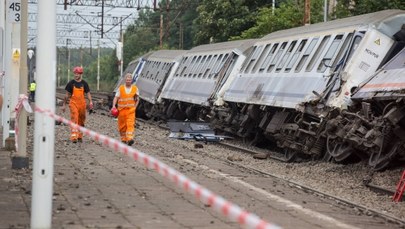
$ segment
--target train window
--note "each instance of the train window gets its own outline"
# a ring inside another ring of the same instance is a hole
[[[319,65],[317,71],[320,72],[326,72],[324,71],[328,68],[326,67],[331,67],[330,65],[333,58],[341,43],[343,36],[344,35],[337,35],[332,42],[332,43],[326,53]]]
[[[256,73],[259,67],[260,67],[262,63],[265,58],[265,57],[268,53],[270,48],[270,44],[267,44],[263,49],[263,51],[261,52],[259,57],[258,57],[256,62],[252,70],[253,74],[255,71]]]
[[[193,74],[193,78],[196,78],[197,76],[197,72],[200,65],[201,57],[202,56],[198,56],[197,59],[192,67],[193,69],[192,68]]]
[[[320,38],[314,38],[310,43],[306,49],[306,50],[303,55],[296,67],[295,72],[300,72],[302,68],[306,62],[309,57],[309,56],[312,52],[312,51],[316,45],[319,39]]]
[[[290,56],[295,47],[295,46],[297,42],[298,41],[294,41],[290,43],[290,45],[287,50],[283,56],[276,69],[276,72],[279,72],[284,66],[286,62]]]
[[[342,59],[344,55],[347,51],[347,49],[350,43],[351,38],[353,37],[353,33],[349,33],[344,39],[344,40],[343,44],[339,50],[339,51],[333,63],[332,68],[335,69],[338,64],[341,63]]]
[[[245,73],[249,72],[249,69],[252,64],[252,59],[254,59],[255,54],[257,51],[258,47],[256,46],[254,46],[250,56],[249,56],[246,66],[244,70]]]
[[[241,69],[242,69],[242,72],[246,72],[246,68],[247,69],[250,62],[251,61],[247,61],[250,60],[257,47],[256,46],[252,46],[254,47],[250,49],[252,49],[249,53],[249,55],[247,55],[246,60],[245,60]]]
[[[213,71],[211,75],[214,79],[215,78],[217,73],[217,69],[219,68],[218,65],[219,67],[222,61],[223,55],[224,54],[220,54],[218,57],[217,62],[216,60],[215,64],[213,68]]]
[[[188,74],[184,74],[184,73],[187,68],[188,67],[184,66],[180,74],[180,76],[182,76],[186,77],[187,75]]]
[[[295,64],[298,58],[301,54],[303,50],[304,46],[305,47],[307,40],[308,39],[304,39],[303,41],[302,39],[297,49],[290,60],[285,69],[285,72],[289,72],[294,64]]]
[[[198,57],[194,56],[193,57],[191,61],[188,65],[189,66],[188,71],[188,76],[190,79],[193,75],[192,73],[194,70],[194,64],[197,58]]]
[[[220,71],[223,67],[225,65],[225,61],[226,62],[229,55],[230,54],[225,54],[220,63],[217,67],[217,69],[215,69],[215,73],[214,78],[215,80],[218,76]]]
[[[271,59],[274,54],[276,49],[277,49],[278,45],[279,44],[276,44],[272,46],[271,49],[268,54],[265,55],[267,55],[265,59],[261,65],[260,69],[259,67],[259,72],[263,72],[265,68],[269,65]],[[272,44],[268,44],[269,48],[271,45]]]
[[[323,38],[320,44],[315,51],[314,55],[313,55],[306,68],[306,71],[311,71],[313,68],[315,64],[315,63],[319,58],[319,57],[323,51],[330,38],[330,36],[328,35]]]
[[[186,58],[183,58],[182,64],[184,64],[188,61],[188,57],[184,57]]]
[[[204,73],[203,77],[204,79],[208,77],[207,76],[210,70],[211,69],[207,68]]]
[[[195,56],[193,56],[193,57],[190,64],[194,64],[194,62],[195,62],[197,57]]]
[[[212,69],[212,70],[208,76],[209,79],[213,76],[214,72],[213,72],[215,68],[215,64],[218,62],[218,58],[217,57],[219,56],[215,55],[214,55],[212,59],[212,65],[211,63]]]
[[[256,61],[259,56],[259,54],[261,54],[262,49],[263,51],[263,46],[257,47],[256,45],[253,50],[252,55],[246,67],[245,72],[246,73],[251,72],[254,65],[255,62],[256,64]]]
[[[204,73],[203,78],[207,78],[211,69],[210,68],[212,65],[212,59],[213,61],[212,55],[210,55],[207,57],[206,64],[206,69]]]
[[[276,62],[277,62],[284,51],[287,44],[287,42],[283,42],[280,46],[280,48],[279,48],[274,56],[270,62],[270,64],[267,70],[267,72],[271,72],[275,66]]]
[[[355,35],[354,40],[351,47],[349,55],[347,59],[348,60],[350,60],[351,57],[359,45],[360,41],[362,40],[362,36],[356,36]]]
[[[202,78],[203,72],[206,67],[206,60],[207,56],[205,55],[204,55],[201,61],[201,63],[198,70],[198,78]]]

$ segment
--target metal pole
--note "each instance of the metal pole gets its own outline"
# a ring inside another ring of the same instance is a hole
[[[60,86],[60,82],[62,74],[61,74],[60,59],[60,51],[61,50],[57,49],[57,54],[58,60],[57,65],[58,69],[57,76],[57,88],[61,87]]]
[[[275,7],[275,0],[272,0],[272,15],[274,15]]]
[[[70,80],[70,67],[71,69],[70,62],[70,58],[71,60],[70,55],[70,50],[68,47],[68,69],[67,82],[71,81]]]
[[[52,213],[53,176],[55,129],[55,120],[36,111],[35,118],[33,169],[32,195],[31,214],[31,229],[44,229],[51,228]],[[56,1],[38,1],[38,24],[37,28],[38,32],[37,47],[37,83],[36,106],[54,113],[55,109],[56,54]]]
[[[97,91],[99,91],[99,87],[100,73],[100,41],[98,38],[98,49],[97,64]]]
[[[33,74],[34,70],[33,72],[34,51],[30,49],[30,50],[27,51],[29,65],[28,74],[29,75],[28,78],[28,83],[29,83],[33,82],[34,78]]]
[[[121,30],[121,44],[120,48],[121,50],[120,54],[121,52],[120,63],[120,77],[124,76],[123,75],[123,61],[124,63],[123,59],[124,55],[123,56],[124,48],[123,50],[124,44],[124,36],[122,31],[122,27]],[[122,24],[122,19],[121,21],[121,26]]]
[[[21,34],[20,45],[21,49],[20,62],[20,75],[19,94],[27,94],[28,83],[28,79],[27,77],[28,73],[27,64],[27,33],[28,23],[27,19],[28,15],[28,5],[27,1],[21,1]],[[27,132],[27,113],[25,109],[21,109],[17,122],[19,131],[17,140],[18,148],[16,154],[12,159],[12,168],[17,169],[28,168],[29,163],[26,150]]]
[[[328,21],[327,20],[328,12],[328,0],[324,0],[324,22]]]

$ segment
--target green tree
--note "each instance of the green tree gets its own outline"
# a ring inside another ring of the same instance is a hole
[[[405,10],[405,1],[401,0],[382,0],[378,1],[372,0],[356,0],[352,1],[348,0],[339,1],[333,14],[334,18],[341,18],[345,17],[358,15],[363,14],[389,9],[400,9]]]
[[[250,13],[249,1],[241,0],[203,0],[197,8],[198,16],[193,23],[194,27],[194,45],[204,44],[212,42],[219,42],[226,41],[231,37],[240,35],[240,33],[254,25],[255,13]]]
[[[139,18],[135,24],[128,26],[128,27],[124,35],[124,44],[123,48],[124,52],[123,55],[124,65],[124,69],[127,65],[127,64],[140,55],[145,53],[158,47],[159,43],[159,31],[157,25],[159,19],[156,16],[152,11],[148,10],[146,11],[141,11],[139,14]]]

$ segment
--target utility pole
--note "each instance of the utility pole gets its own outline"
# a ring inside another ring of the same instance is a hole
[[[104,0],[102,0],[102,7],[101,22],[101,38],[103,38],[104,30],[103,32],[104,18]]]
[[[3,97],[4,95],[2,114],[3,136],[3,147],[5,144],[5,140],[8,139],[14,143],[12,138],[9,139],[10,135],[10,128],[15,128],[12,124],[11,120],[15,118],[15,113],[12,112],[17,104],[19,88],[19,73],[21,49],[20,48],[21,14],[21,0],[8,0],[2,1],[2,5],[5,1],[5,19],[4,48],[4,92]]]
[[[59,89],[60,85],[60,81],[61,77],[62,73],[61,75],[60,59],[60,51],[58,47],[57,52],[58,61],[57,64],[58,69],[57,76],[57,86]]]
[[[120,75],[122,78],[123,74],[123,58],[124,54],[123,56],[124,48],[123,50],[124,44],[124,36],[122,28],[122,18],[121,16],[120,25],[120,33],[121,43],[120,48],[121,50],[120,55],[121,53],[120,58]]]
[[[52,209],[54,161],[55,123],[54,119],[38,112],[35,113],[34,147],[32,177],[31,225],[31,229],[48,229],[52,228]],[[38,1],[38,20],[37,61],[37,67],[38,75],[37,79],[36,106],[55,114],[55,85],[56,63],[56,1]]]
[[[100,75],[100,42],[99,38],[97,43],[98,47],[98,50],[97,54],[98,52],[97,59],[97,91],[99,91],[99,87]]]
[[[81,45],[80,48],[80,66],[83,66],[83,50]]]
[[[21,34],[20,45],[21,49],[20,62],[20,73],[19,94],[27,94],[28,83],[28,79],[27,62],[27,37],[28,19],[27,21],[28,13],[28,5],[27,1],[21,1]],[[17,141],[18,148],[16,153],[14,157],[12,157],[12,168],[17,169],[28,168],[29,162],[27,155],[26,149],[27,133],[27,113],[25,109],[21,109],[17,122],[18,129],[19,131]]]
[[[183,41],[184,37],[182,36],[184,36],[183,31],[183,25],[180,21],[179,26],[179,49],[183,49]]]
[[[162,10],[160,10],[160,49],[163,49],[163,17]]]
[[[166,28],[166,32],[164,34],[166,38],[167,41],[169,41],[170,33],[170,17],[169,13],[170,9],[170,0],[166,0],[166,26],[167,24]]]
[[[70,64],[70,49],[69,47],[70,39],[67,39],[66,41],[67,45],[68,57],[68,62],[67,77],[67,82],[71,81],[70,80],[70,67],[71,69]]]
[[[310,0],[305,0],[305,4],[304,8],[305,6],[304,21],[304,25],[309,25],[310,23]]]

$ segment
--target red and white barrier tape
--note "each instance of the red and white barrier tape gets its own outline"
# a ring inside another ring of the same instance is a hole
[[[16,111],[16,121],[17,123],[23,107],[27,112],[32,113],[32,109],[28,101],[28,96],[25,94],[20,94],[18,100],[18,101],[14,110],[15,113]],[[15,137],[15,146],[17,153],[18,151],[18,139],[19,131],[18,124],[16,123],[14,125],[15,134],[14,139]]]
[[[116,152],[120,152],[136,161],[141,163],[148,168],[156,170],[159,174],[175,183],[179,187],[195,196],[200,201],[213,207],[215,210],[231,220],[237,222],[241,225],[247,228],[258,229],[273,229],[280,228],[261,219],[257,216],[242,209],[238,206],[217,195],[193,181],[188,178],[184,175],[153,157],[139,151],[107,136],[95,132],[78,125],[64,118],[53,113],[49,110],[42,109],[36,106],[34,111],[37,112],[42,113],[58,121],[66,124],[73,128],[77,128],[86,135],[112,149]]]

